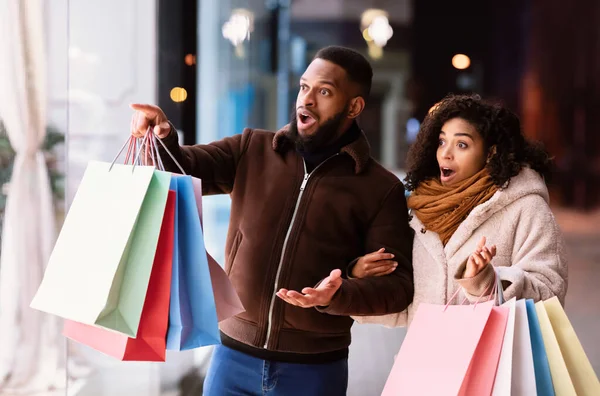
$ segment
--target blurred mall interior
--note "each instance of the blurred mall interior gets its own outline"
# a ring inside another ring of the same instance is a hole
[[[129,134],[131,103],[154,103],[163,108],[178,131],[182,144],[206,143],[241,132],[245,126],[276,130],[288,123],[298,89],[298,80],[318,48],[334,44],[353,48],[368,56],[374,69],[374,83],[368,105],[359,122],[370,141],[373,157],[402,177],[406,155],[428,110],[448,93],[476,92],[484,97],[501,101],[520,115],[526,136],[543,142],[556,161],[550,185],[551,204],[566,239],[570,256],[566,310],[596,371],[600,374],[600,287],[600,144],[600,3],[596,0],[506,0],[499,2],[466,0],[23,0],[0,0],[0,122],[0,197],[0,225],[4,222],[8,194],[22,192],[18,224],[28,227],[30,238],[6,240],[6,222],[2,229],[1,266],[19,263],[1,273],[19,282],[0,282],[0,313],[13,312],[18,321],[0,320],[0,395],[124,396],[129,395],[201,395],[202,378],[210,358],[211,348],[168,354],[166,363],[121,362],[63,339],[59,324],[27,307],[42,277],[47,246],[51,246],[89,160],[111,161]],[[406,330],[355,324],[350,355],[349,396],[379,395]],[[204,200],[204,221],[207,250],[222,264],[229,213],[229,197],[221,196]],[[27,168],[13,174],[15,151],[37,152],[39,169],[48,168],[52,209],[44,208]],[[42,135],[24,132],[37,123],[44,126]],[[32,218],[45,209],[54,215],[44,221]],[[22,137],[7,129],[22,122]],[[21,381],[1,381],[18,371]]]

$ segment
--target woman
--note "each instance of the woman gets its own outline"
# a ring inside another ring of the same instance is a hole
[[[425,119],[420,132],[408,155],[406,186],[411,193],[407,201],[412,216],[410,223],[415,232],[413,259],[415,292],[413,304],[402,313],[377,317],[356,317],[358,322],[379,323],[389,326],[408,326],[420,302],[446,304],[459,286],[463,289],[454,303],[459,303],[466,297],[470,302],[491,293],[496,273],[502,282],[505,298],[544,300],[556,295],[563,304],[567,288],[567,268],[561,235],[548,203],[548,191],[544,183],[549,171],[550,160],[542,148],[527,141],[522,134],[518,118],[506,108],[484,102],[477,96],[449,96],[438,103]],[[351,270],[351,275],[357,278],[386,275],[394,270],[394,263],[389,256],[381,261],[382,250],[362,257]]]

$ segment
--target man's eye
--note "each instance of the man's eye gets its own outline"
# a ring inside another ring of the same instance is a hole
[[[322,89],[321,92],[322,95],[329,95],[329,91],[326,89]]]

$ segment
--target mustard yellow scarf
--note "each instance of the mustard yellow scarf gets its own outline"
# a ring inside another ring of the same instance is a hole
[[[449,186],[443,186],[437,177],[421,183],[409,197],[407,201],[408,206],[424,225],[426,229],[438,233],[443,244],[445,246],[458,227],[475,207],[491,198],[498,189],[485,168],[476,174],[457,185]]]

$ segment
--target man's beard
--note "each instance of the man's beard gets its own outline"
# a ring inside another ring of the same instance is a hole
[[[337,137],[341,126],[346,118],[348,109],[347,106],[344,110],[337,114],[320,125],[314,133],[308,136],[301,136],[298,130],[297,123],[297,112],[294,111],[287,134],[287,137],[295,143],[297,150],[308,152],[315,152],[332,144]]]

